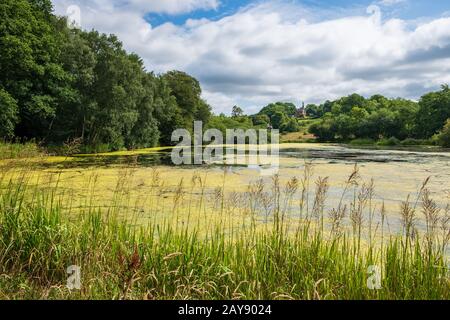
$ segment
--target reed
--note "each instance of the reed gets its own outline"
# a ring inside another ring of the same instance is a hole
[[[0,140],[0,160],[9,159],[19,159],[35,157],[42,156],[44,153],[43,149],[39,147],[36,143],[32,142],[21,143],[19,142],[14,143],[8,142],[4,142]]]
[[[56,180],[51,188],[32,183],[26,171],[14,179],[0,174],[0,299],[318,299],[450,299],[450,285],[446,254],[450,237],[449,225],[450,217],[449,208],[438,208],[424,184],[414,204],[407,198],[397,214],[403,225],[403,234],[395,235],[386,230],[387,214],[384,206],[377,211],[371,206],[375,183],[361,181],[356,166],[348,178],[339,206],[327,212],[326,203],[329,182],[326,177],[320,178],[314,184],[310,182],[312,167],[307,167],[301,179],[292,178],[284,184],[279,176],[253,182],[243,194],[227,192],[226,170],[220,187],[209,191],[206,177],[197,172],[191,182],[181,179],[174,190],[165,185],[159,171],[153,170],[148,205],[144,209],[129,199],[134,177],[133,168],[125,168],[118,176],[111,205],[106,208],[96,203],[96,195],[87,196],[85,203],[76,203],[72,194],[60,194]],[[66,289],[67,269],[70,265],[81,266],[82,290]],[[174,215],[164,220],[151,219],[145,224],[140,224],[130,214],[129,207],[133,207],[134,216],[145,211],[149,215],[171,211]],[[367,284],[369,266],[379,266],[381,271],[381,288],[373,291]],[[419,207],[427,223],[422,233],[415,224]],[[94,193],[97,179],[94,173],[85,192]],[[159,200],[163,196],[171,199],[171,206]],[[382,227],[373,222],[379,213]],[[206,220],[206,229],[194,217]],[[215,214],[219,219],[210,219]]]

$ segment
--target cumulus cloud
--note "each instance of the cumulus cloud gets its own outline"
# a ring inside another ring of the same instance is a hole
[[[178,12],[168,4],[183,3],[185,10],[217,5],[216,1],[175,0],[171,1],[153,1],[135,0],[131,2],[141,10],[132,10],[130,6],[119,6],[126,1],[78,0],[82,11],[82,24],[86,29],[95,28],[102,32],[115,33],[121,38],[127,49],[138,53],[143,57],[148,69],[163,72],[174,69],[180,69],[188,72],[199,79],[204,89],[204,96],[217,112],[229,112],[234,104],[239,104],[251,113],[264,105],[277,100],[297,102],[319,102],[355,92],[366,95],[379,93],[394,97],[401,96],[415,99],[428,90],[437,89],[441,84],[450,82],[450,17],[417,22],[394,19],[383,20],[380,11],[374,7],[366,13],[354,14],[345,17],[321,18],[321,14],[295,4],[283,2],[263,2],[244,8],[232,15],[213,21],[205,19],[188,21],[180,26],[169,23],[153,27],[144,20],[144,14],[153,10],[162,10],[163,2],[167,12]],[[55,3],[57,12],[63,13],[68,2],[61,0]]]

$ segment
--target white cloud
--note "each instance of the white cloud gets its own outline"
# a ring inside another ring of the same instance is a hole
[[[95,28],[100,31],[117,34],[124,43],[127,49],[139,53],[144,59],[148,69],[160,72],[175,69],[187,71],[201,81],[205,96],[216,112],[229,112],[234,104],[241,104],[249,113],[274,100],[317,102],[335,98],[355,92],[366,95],[379,94],[417,98],[426,91],[438,88],[440,84],[450,82],[450,18],[442,18],[429,21],[413,22],[397,19],[381,20],[375,10],[372,14],[323,19],[320,12],[313,12],[301,6],[268,2],[256,4],[217,21],[202,20],[189,20],[183,27],[169,23],[153,28],[143,19],[144,13],[150,10],[163,10],[156,4],[167,1],[149,1],[153,7],[145,6],[147,1],[134,1],[136,6],[144,9],[138,10],[118,6],[122,1],[115,2],[100,0],[90,1],[62,1],[55,3],[58,12],[63,14],[67,4],[78,3],[82,9],[82,23],[85,29]],[[185,3],[185,10],[193,10],[193,3],[201,4],[212,3],[216,1],[179,1]],[[165,10],[175,12],[168,3]]]

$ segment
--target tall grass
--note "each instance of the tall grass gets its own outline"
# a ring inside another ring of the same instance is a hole
[[[32,142],[18,143],[20,142],[5,142],[0,140],[0,160],[10,159],[29,158],[39,156],[43,154],[43,152],[36,143]]]
[[[385,231],[386,214],[384,207],[378,212],[372,207],[373,183],[361,183],[357,166],[345,183],[344,193],[338,207],[329,212],[325,208],[329,182],[325,177],[311,183],[311,166],[307,165],[302,179],[292,178],[284,186],[277,175],[269,182],[260,180],[248,186],[246,194],[228,193],[225,170],[222,185],[207,196],[204,175],[196,174],[190,182],[181,181],[173,191],[171,209],[175,220],[139,224],[123,210],[128,200],[127,182],[133,175],[132,170],[125,169],[117,183],[114,200],[109,208],[96,207],[94,199],[87,201],[81,210],[74,210],[70,204],[71,196],[58,194],[58,182],[50,190],[31,183],[26,172],[12,180],[5,175],[0,175],[0,299],[333,299],[450,299],[450,285],[445,252],[450,238],[450,208],[439,209],[431,197],[425,182],[413,201],[405,200],[398,215],[403,221],[402,235],[392,235]],[[82,290],[66,289],[66,268],[71,265],[81,266]],[[156,169],[151,177],[152,194],[156,197],[149,213],[164,210],[157,199],[166,189]],[[191,217],[194,211],[200,211],[208,219],[207,211],[219,215],[221,223],[212,223],[203,231]],[[371,290],[367,284],[369,266],[379,266],[382,272],[380,290]],[[417,215],[422,215],[426,222],[426,229],[422,233],[416,225]],[[241,223],[229,218],[240,210],[246,212]],[[292,218],[291,207],[296,207],[296,219]],[[380,215],[381,225],[374,222],[375,215]],[[349,193],[353,200],[348,204],[345,200]],[[90,190],[96,190],[94,180]]]

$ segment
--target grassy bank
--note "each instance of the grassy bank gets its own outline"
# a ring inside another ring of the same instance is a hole
[[[136,217],[124,211],[129,201],[125,177],[117,182],[114,198],[108,208],[98,206],[93,198],[87,197],[83,203],[71,203],[72,195],[60,195],[57,183],[51,188],[32,183],[25,171],[11,180],[3,173],[0,182],[0,298],[9,299],[450,299],[450,285],[445,253],[449,237],[450,210],[439,209],[431,198],[425,181],[416,198],[403,202],[398,215],[403,222],[403,234],[394,235],[387,232],[384,208],[377,213],[371,204],[374,191],[371,183],[366,184],[359,182],[357,169],[349,176],[344,193],[354,193],[354,202],[341,204],[329,212],[323,210],[328,188],[326,177],[310,182],[307,167],[301,180],[294,178],[282,185],[276,175],[269,186],[260,181],[249,186],[244,198],[238,200],[225,197],[225,186],[214,191],[212,197],[189,198],[192,193],[200,194],[203,186],[200,176],[185,185],[182,180],[170,196],[170,209],[176,217],[159,223],[136,224]],[[66,289],[67,266],[81,266],[81,290]],[[381,290],[370,290],[367,285],[369,266],[378,266],[381,271]],[[218,216],[206,229],[199,227],[198,221],[190,218],[195,210]],[[300,199],[296,218],[291,218],[286,209],[297,195]],[[426,229],[420,231],[415,222],[420,214],[426,219]],[[239,220],[231,219],[237,207],[245,213]],[[188,197],[189,206],[180,207],[181,199]],[[154,180],[155,190],[164,187]],[[94,182],[86,193],[94,192]]]
[[[390,138],[388,139],[375,140],[371,139],[355,139],[349,142],[350,145],[357,146],[379,146],[393,147],[400,146],[398,147],[420,146],[433,146],[438,147],[437,143],[431,140],[411,139],[400,140],[395,138]]]
[[[19,143],[15,143],[0,141],[0,160],[9,159],[18,159],[29,158],[39,156],[43,154],[43,150],[35,143],[33,142]]]

